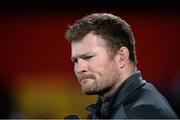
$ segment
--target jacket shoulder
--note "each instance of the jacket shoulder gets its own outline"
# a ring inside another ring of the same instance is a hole
[[[134,91],[130,94],[129,95],[123,103],[124,110],[129,118],[177,118],[176,114],[175,113],[167,101],[153,85],[149,83],[148,83],[142,87]]]

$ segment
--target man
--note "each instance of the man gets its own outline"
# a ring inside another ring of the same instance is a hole
[[[83,92],[88,95],[99,95],[97,102],[88,106],[87,109],[90,112],[87,118],[90,119],[104,119],[127,118],[177,118],[175,113],[166,100],[156,89],[153,85],[149,83],[142,79],[140,71],[137,71],[136,64],[137,63],[135,49],[135,41],[130,27],[125,21],[118,17],[111,14],[103,13],[96,13],[84,17],[76,22],[74,25],[70,26],[68,31],[66,33],[66,38],[71,44],[71,58],[74,64],[74,70],[77,77],[82,87]]]

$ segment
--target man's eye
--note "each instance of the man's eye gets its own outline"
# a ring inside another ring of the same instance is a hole
[[[94,56],[86,56],[85,59],[89,59],[93,57]]]
[[[77,63],[78,60],[77,59],[73,59],[72,61],[73,63]]]

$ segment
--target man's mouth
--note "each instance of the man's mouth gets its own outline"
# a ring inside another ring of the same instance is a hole
[[[88,77],[89,78],[84,78],[80,80],[80,83],[83,85],[89,83],[91,81],[93,81],[93,79]]]
[[[90,79],[94,79],[94,76],[90,75],[86,76],[79,77],[81,78],[79,80],[81,81],[79,82]]]
[[[80,79],[80,81],[88,80],[89,79],[93,79],[89,77],[85,77],[85,78]]]

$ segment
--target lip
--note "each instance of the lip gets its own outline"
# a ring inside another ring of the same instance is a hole
[[[81,75],[79,76],[80,80],[87,79],[93,79],[95,77],[92,75]]]
[[[92,80],[92,78],[83,78],[85,79],[81,79],[80,81],[82,84],[86,83],[90,80]]]
[[[93,78],[84,78],[80,79],[80,81],[82,81],[91,79]]]
[[[89,81],[90,80],[94,80],[95,78],[95,76],[91,74],[79,74],[79,81],[84,83],[85,82]]]

